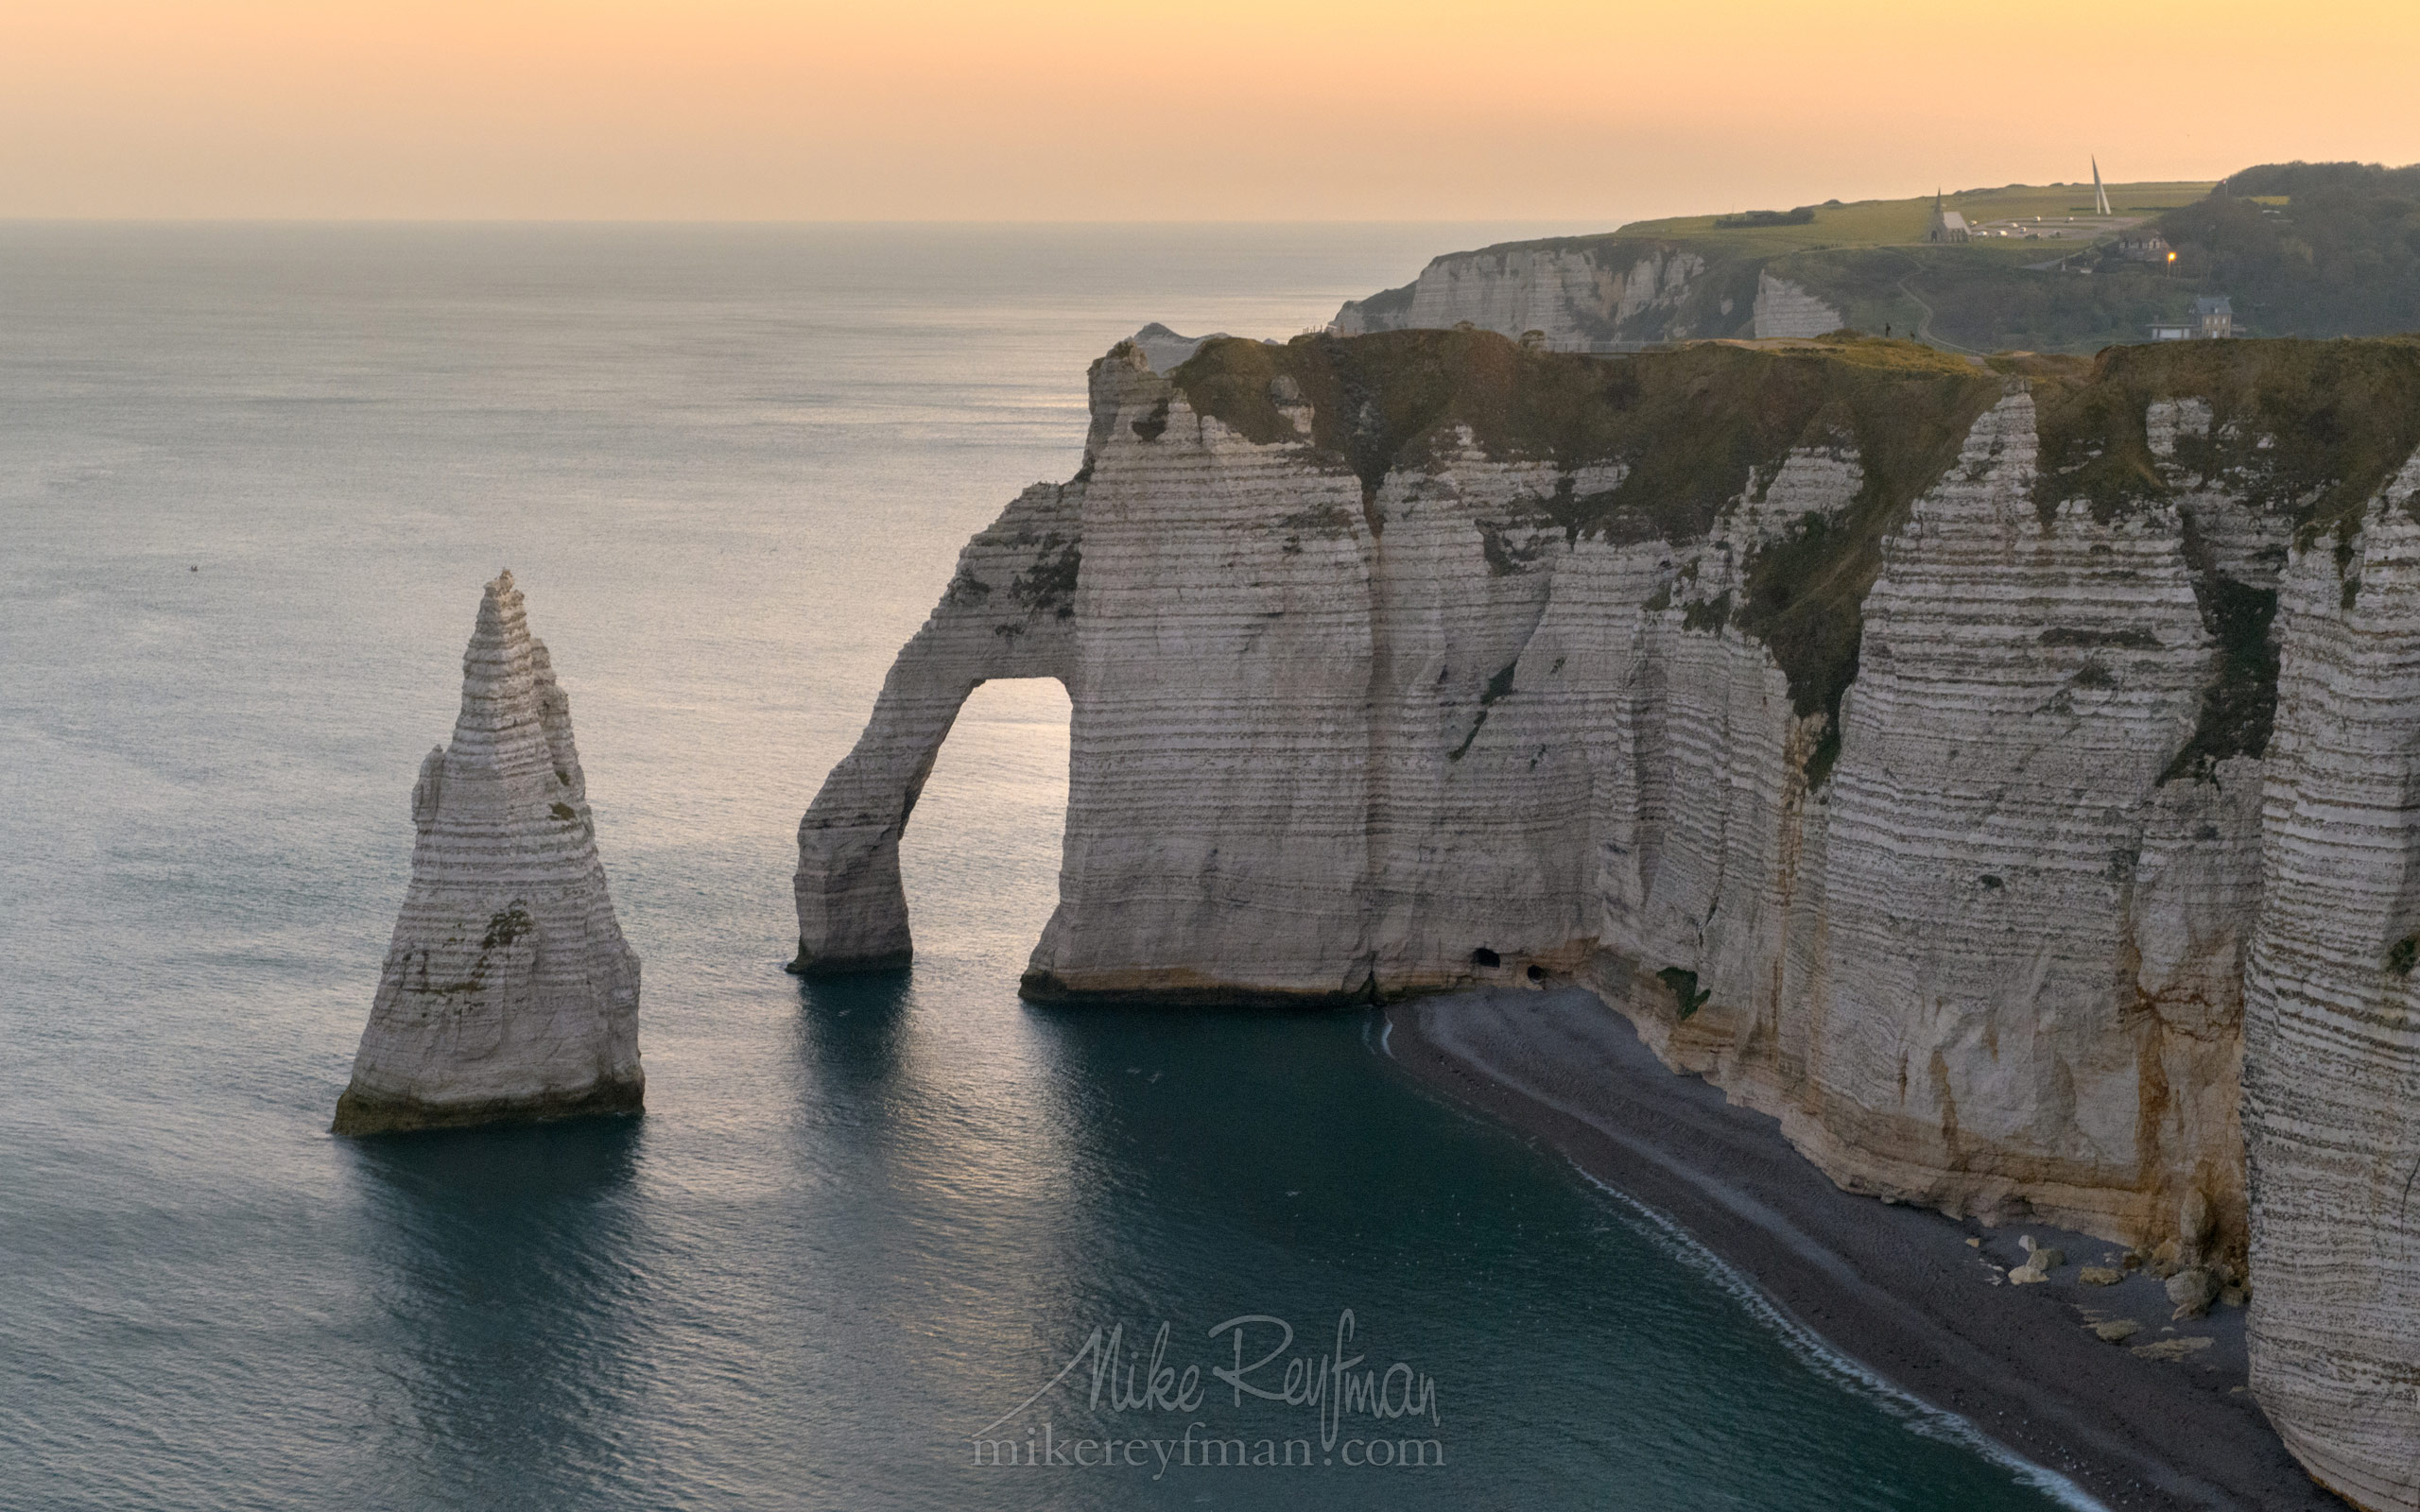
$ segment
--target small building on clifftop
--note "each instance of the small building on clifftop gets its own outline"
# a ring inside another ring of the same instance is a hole
[[[1937,191],[1936,203],[1926,237],[1927,242],[1936,244],[1967,243],[1971,237],[1971,231],[1962,214],[1946,210],[1941,195]]]
[[[2230,298],[2225,295],[2196,298],[2185,320],[2156,322],[2150,327],[2151,340],[2157,341],[2231,338],[2237,335]]]

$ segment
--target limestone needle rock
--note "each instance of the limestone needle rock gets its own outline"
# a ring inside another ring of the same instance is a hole
[[[425,758],[410,799],[416,832],[412,876],[334,1131],[347,1135],[640,1110],[645,1084],[636,1040],[640,966],[619,929],[596,848],[567,708],[544,646],[528,633],[522,594],[507,571],[487,586],[464,662],[463,697],[452,742]]]

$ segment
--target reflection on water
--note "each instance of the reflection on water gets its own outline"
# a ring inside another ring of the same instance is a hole
[[[798,985],[802,1009],[803,1058],[817,1077],[807,1085],[814,1106],[846,1106],[866,1087],[878,1087],[898,1073],[906,1048],[913,998],[913,976],[908,969],[800,981]]]
[[[392,1338],[406,1347],[384,1363],[405,1390],[409,1418],[392,1426],[445,1452],[406,1455],[392,1466],[400,1503],[439,1506],[475,1502],[506,1465],[519,1477],[587,1479],[609,1473],[624,1453],[612,1404],[641,1395],[644,1367],[631,1335],[636,1320],[648,1315],[656,1282],[638,1263],[648,1248],[631,1189],[646,1135],[639,1118],[605,1118],[536,1127],[456,1131],[371,1140],[344,1147],[366,1220],[381,1237],[375,1296]]]

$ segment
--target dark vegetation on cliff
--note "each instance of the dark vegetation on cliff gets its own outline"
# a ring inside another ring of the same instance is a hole
[[[1770,264],[1772,275],[1798,284],[1840,309],[1852,326],[1910,332],[1925,327],[1938,339],[1978,352],[2015,350],[2083,353],[2114,343],[2145,341],[2151,323],[2184,318],[2195,298],[2212,291],[2196,283],[2144,265],[2110,259],[2091,274],[2079,269],[2096,262],[2096,254],[2079,246],[2073,269],[2029,267],[2026,264],[2059,256],[2057,246],[2005,242],[1991,247],[1913,246],[1804,253]]]
[[[2352,163],[2297,163],[2261,165],[2229,177],[2210,198],[2161,216],[2161,229],[2179,253],[2178,273],[2231,297],[2256,335],[2317,336],[2378,335],[2420,331],[2420,164],[2395,169]]]
[[[2420,444],[2420,339],[2188,342],[2111,348],[2091,362],[2032,362],[2042,448],[2033,498],[2046,522],[2063,500],[2083,499],[2100,519],[2212,488],[2292,523],[2301,541],[2332,531],[2346,551],[2364,507]],[[2278,660],[2271,630],[2277,593],[2221,576],[2188,505],[2185,512],[2185,543],[2204,626],[2218,642],[2221,658],[2194,732],[2162,779],[2206,778],[2217,761],[2265,752],[2274,713]],[[2207,433],[2178,437],[2172,463],[2164,471],[2151,451],[2143,421],[2151,403],[2193,398],[2211,406]]]
[[[2163,213],[2152,223],[2177,254],[2175,264],[2146,266],[2102,250],[2083,252],[2066,269],[2032,269],[1977,256],[1971,248],[1903,248],[1854,257],[1824,253],[1786,260],[1773,270],[1833,292],[1857,320],[1856,302],[1887,298],[1900,276],[1937,311],[1934,333],[1969,347],[2079,351],[2144,339],[2149,322],[2178,318],[2197,296],[2227,296],[2241,332],[2259,336],[2380,335],[2420,330],[2420,165],[2396,169],[2351,163],[2293,163],[2256,166],[2231,176],[2204,199]]]
[[[1808,768],[1819,779],[1837,751],[1840,696],[1857,674],[1864,598],[1881,568],[1881,544],[1915,500],[1955,463],[1968,429],[2014,381],[2029,385],[2038,404],[2041,453],[2033,497],[2047,525],[2064,501],[2083,499],[2101,521],[2216,488],[2292,521],[2306,541],[2330,529],[2348,541],[2361,509],[2420,443],[2420,340],[2201,342],[2113,348],[2094,359],[2013,355],[1979,364],[1913,344],[1844,334],[1783,348],[1710,342],[1618,359],[1553,352],[1464,328],[1299,338],[1282,346],[1235,339],[1211,340],[1170,376],[1189,405],[1264,445],[1303,440],[1272,395],[1296,391],[1313,406],[1311,448],[1375,491],[1389,472],[1431,469],[1461,425],[1491,458],[1553,461],[1565,478],[1538,512],[1572,536],[1685,543],[1706,540],[1732,499],[1763,496],[1791,451],[1827,448],[1860,463],[1864,486],[1849,509],[1830,520],[1812,514],[1746,560],[1744,591],[1723,617],[1771,648],[1800,715],[1830,715]],[[2278,671],[2270,631],[2276,593],[2222,576],[2187,509],[2186,542],[2204,620],[2221,655],[2197,730],[2169,775],[2205,777],[2216,761],[2266,749]],[[2187,398],[2210,406],[2207,433],[2181,435],[2166,467],[2152,453],[2143,420],[2152,402]],[[1602,491],[1575,492],[1575,469],[1618,463],[1619,483]]]
[[[2212,407],[2207,435],[2179,437],[2173,463],[2187,490],[2218,486],[2269,512],[2289,515],[2306,533],[2351,523],[2420,443],[2420,337],[2370,340],[2182,342],[2111,348],[2090,361],[2012,360],[2008,366],[2034,381],[2043,446],[2034,499],[2047,517],[2061,499],[2086,498],[2101,520],[2172,495],[2144,434],[2145,414],[2155,400],[2199,399]]]
[[[1761,210],[1717,216],[1714,221],[1716,228],[1729,230],[1756,229],[1812,224],[1816,217],[1816,209],[1812,206],[1802,206],[1787,212]]]
[[[1616,487],[1581,495],[1565,486],[1541,505],[1542,515],[1573,535],[1685,542],[1706,539],[1729,501],[1768,488],[1791,451],[1811,446],[1857,455],[1864,468],[1864,490],[1839,521],[1813,519],[1752,559],[1733,622],[1769,645],[1787,676],[1797,713],[1837,715],[1841,694],[1856,673],[1863,598],[1881,566],[1881,541],[1915,498],[1955,461],[1966,430],[2003,390],[2003,376],[1923,347],[1848,335],[1778,352],[1715,343],[1615,361],[1528,348],[1488,332],[1406,330],[1355,338],[1305,335],[1281,347],[1237,340],[1208,343],[1171,376],[1190,405],[1263,444],[1299,439],[1270,394],[1276,379],[1290,379],[1314,407],[1312,446],[1353,471],[1372,491],[1391,470],[1425,468],[1460,424],[1491,457],[1553,460],[1566,472],[1594,462],[1622,465]]]

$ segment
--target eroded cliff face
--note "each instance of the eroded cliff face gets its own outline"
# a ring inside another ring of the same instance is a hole
[[[1774,351],[1713,344],[1612,361],[1525,349],[1480,331],[1421,331],[1274,346],[1215,340],[1166,377],[1124,347],[1096,367],[1086,468],[1069,486],[1030,490],[971,545],[942,603],[894,668],[873,723],[802,826],[802,968],[904,959],[895,838],[959,699],[982,677],[1059,676],[1074,705],[1062,898],[1024,980],[1029,997],[1319,1002],[1521,979],[1591,981],[1667,1059],[1779,1116],[1794,1143],[1849,1188],[2002,1220],[2031,1214],[2147,1246],[2173,1238],[2254,1270],[2256,1387],[2307,1465],[2375,1506],[2415,1504],[2392,1446],[2420,1442],[2420,1216],[2409,1212],[2420,1068],[2408,976],[2420,949],[2420,346],[2238,342],[1979,366],[1909,346],[1843,337]]]
[[[1782,1117],[1793,1140],[1851,1186],[1956,1211],[2039,1211],[2100,1232],[2157,1239],[2187,1186],[2210,1187],[2239,1241],[2243,1203],[2233,1105],[2239,998],[2228,989],[2170,1034],[2143,974],[2234,978],[2236,937],[2199,923],[2174,878],[2221,858],[2247,871],[2257,782],[2239,771],[2204,784],[2158,782],[2192,730],[2214,647],[2200,620],[2174,509],[2155,507],[2101,523],[2082,500],[2037,507],[2035,404],[2022,391],[2004,398],[1974,426],[1954,466],[1921,496],[1885,544],[1882,570],[1865,599],[1858,675],[1843,699],[1839,756],[1827,786],[1809,802],[1788,764],[1734,782],[1728,819],[1745,838],[1684,833],[1639,887],[1648,906],[1642,932],[1604,941],[1627,959],[1695,971],[1708,1004],[1664,1040],[1668,1059],[1705,1071]],[[1783,752],[1792,732],[1783,726],[1751,747]]]
[[[451,743],[428,753],[410,796],[416,834],[410,881],[347,1089],[337,1107],[335,1132],[355,1134],[639,1109],[645,1089],[636,1034],[641,965],[619,931],[596,847],[567,704],[544,644],[528,633],[523,595],[507,572],[487,586],[464,661],[462,702]]]
[[[1760,338],[1811,337],[1832,333],[1847,324],[1841,310],[1795,283],[1760,270],[1753,311],[1753,336]]]
[[[1449,254],[1433,259],[1413,284],[1342,305],[1330,329],[1341,336],[1410,329],[1448,329],[1462,323],[1516,338],[1536,331],[1551,351],[1610,351],[1625,345],[1740,334],[1759,295],[1755,285],[1713,287],[1704,256],[1685,249],[1650,242],[1591,241],[1578,244],[1536,243]]]
[[[1604,352],[1702,337],[1814,337],[1843,327],[1843,311],[1797,283],[1764,270],[1762,263],[1711,264],[1702,251],[1651,240],[1594,237],[1492,248],[1435,257],[1412,284],[1342,304],[1329,330],[1341,336],[1416,329],[1447,329],[1465,324],[1517,339],[1530,335],[1553,351]]]
[[[2263,897],[2249,974],[2244,1117],[2252,1139],[2256,1202],[2252,1216],[2254,1389],[2297,1456],[2323,1481],[2363,1507],[2420,1506],[2420,988],[2411,975],[2420,949],[2420,462],[2413,463],[2343,535],[2317,534],[2293,554],[2279,610],[2288,626],[2267,795]]]

